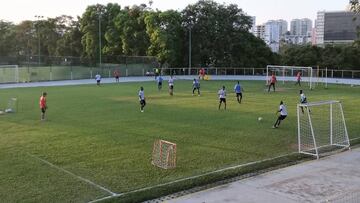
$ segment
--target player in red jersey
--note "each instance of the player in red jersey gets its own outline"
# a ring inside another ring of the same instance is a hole
[[[47,106],[46,99],[47,93],[45,92],[43,92],[39,102],[41,113],[41,119],[42,121],[45,120],[45,113],[48,107]]]

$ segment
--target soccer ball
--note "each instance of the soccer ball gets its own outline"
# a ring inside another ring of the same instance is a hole
[[[263,118],[262,117],[258,117],[258,121],[261,121]]]
[[[0,115],[4,114],[4,111],[0,111]]]

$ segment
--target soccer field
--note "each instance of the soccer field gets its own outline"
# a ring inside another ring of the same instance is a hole
[[[125,194],[132,191],[161,184],[227,167],[279,156],[297,151],[297,129],[296,106],[299,100],[299,87],[290,84],[280,87],[278,92],[267,93],[263,82],[240,81],[244,89],[242,105],[237,103],[233,90],[236,81],[201,81],[201,96],[192,96],[192,81],[175,81],[174,97],[169,96],[166,82],[163,86],[163,90],[159,92],[155,82],[107,84],[101,86],[91,85],[5,89],[0,90],[0,109],[6,106],[8,98],[17,97],[19,101],[19,112],[14,114],[0,115],[1,134],[0,139],[0,199],[5,202],[86,202],[112,195],[104,189],[119,194]],[[341,85],[329,85],[328,90],[321,87],[311,91],[304,88],[309,101],[332,100],[339,100],[343,102],[344,113],[350,139],[360,137],[359,113],[360,95],[360,88]],[[177,143],[177,169],[165,170],[154,167],[151,163],[151,155],[153,143],[157,138]],[[277,118],[275,114],[281,100],[285,102],[289,115],[277,130],[271,128]],[[42,91],[48,92],[48,121],[40,122],[39,98]],[[228,95],[227,100],[227,110],[218,110],[218,102],[217,91],[222,85],[226,86]],[[139,109],[138,93],[140,85],[144,87],[147,105],[143,114]],[[146,194],[139,193],[139,199],[146,199]],[[258,122],[258,117],[264,118]]]

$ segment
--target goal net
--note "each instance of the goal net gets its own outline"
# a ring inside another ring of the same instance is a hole
[[[346,125],[341,102],[337,101],[321,101],[312,103],[298,104],[297,107],[298,131],[298,147],[299,153],[301,153],[315,156],[319,159],[319,154],[328,152],[333,150],[345,148],[349,148],[350,146]]]
[[[152,155],[152,164],[159,167],[164,169],[168,169],[175,168],[176,166],[176,145],[177,144],[162,140],[156,140],[154,143]]]
[[[290,82],[294,84],[296,83],[298,73],[302,74],[301,75],[301,83],[306,85],[307,86],[311,89],[313,88],[313,71],[312,67],[289,66],[270,65],[268,65],[266,69],[266,83],[267,85],[269,80],[273,73],[277,78],[277,80],[282,82],[284,85],[286,82]]]
[[[18,65],[0,65],[0,83],[18,83],[19,81],[19,69]]]
[[[18,99],[16,98],[10,98],[8,102],[7,108],[5,110],[6,113],[16,113],[18,110]]]

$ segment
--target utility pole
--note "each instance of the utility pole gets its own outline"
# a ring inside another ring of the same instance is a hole
[[[191,36],[192,38],[192,33],[191,29],[193,28],[189,27],[189,60],[188,58],[189,62],[189,73],[187,74],[191,75],[191,59],[192,61],[191,57],[192,53],[191,54],[192,50],[192,40]]]
[[[41,59],[41,48],[40,44],[41,46],[40,38],[39,23],[40,19],[43,19],[44,17],[45,16],[35,15],[35,18],[37,18],[37,24],[38,40],[38,64],[40,67]]]
[[[99,35],[98,33],[99,37],[99,65],[101,69],[102,60],[101,47],[101,10],[99,7],[99,20],[98,18],[99,23],[98,21],[99,27]]]

